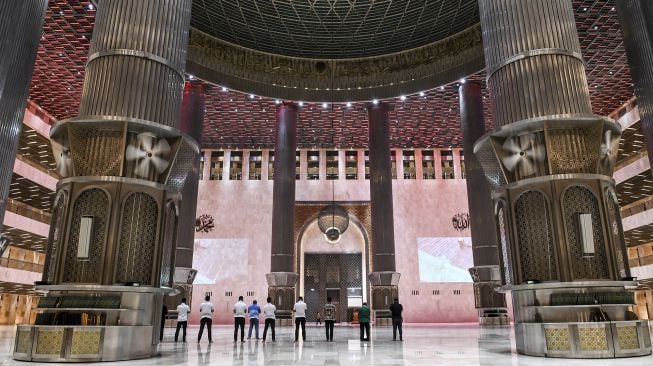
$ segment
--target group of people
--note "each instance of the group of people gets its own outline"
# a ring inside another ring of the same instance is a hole
[[[238,342],[238,333],[240,329],[240,341],[244,342],[244,331],[247,315],[249,315],[249,328],[247,340],[251,339],[253,329],[255,334],[255,339],[259,340],[259,318],[263,313],[265,320],[262,339],[264,343],[269,329],[271,333],[271,339],[275,343],[275,333],[276,307],[272,302],[271,296],[267,298],[267,303],[262,310],[255,299],[250,306],[244,303],[243,296],[239,296],[238,301],[233,307],[234,321],[234,342]],[[300,296],[293,307],[293,311],[295,319],[295,326],[294,341],[298,341],[300,328],[303,342],[306,340],[306,319],[307,305]],[[198,343],[201,339],[206,326],[209,342],[212,342],[211,332],[213,307],[209,296],[205,296],[205,300],[200,306],[200,330],[198,334]],[[323,307],[322,311],[326,333],[326,341],[333,341],[334,326],[336,321],[337,309],[332,302],[332,298],[328,297],[327,302]],[[370,341],[370,326],[371,312],[366,302],[364,302],[358,312],[358,319],[360,330],[360,341]],[[403,342],[402,317],[403,307],[395,297],[393,304],[389,308],[392,316],[393,340],[396,340],[397,330],[399,334],[399,340]],[[186,333],[188,317],[190,310],[184,297],[177,309],[178,318],[175,334],[175,342],[177,342],[180,330],[183,330],[182,341],[186,343]],[[322,316],[318,315],[317,319],[321,320]]]

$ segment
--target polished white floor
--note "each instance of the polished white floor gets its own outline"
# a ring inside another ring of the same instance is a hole
[[[198,328],[189,328],[188,343],[174,343],[174,329],[166,329],[164,341],[161,345],[159,357],[146,360],[110,363],[106,365],[327,365],[331,366],[382,365],[482,365],[486,366],[507,365],[533,366],[538,365],[564,366],[585,365],[623,365],[634,366],[653,365],[653,356],[612,360],[569,360],[537,358],[517,355],[514,351],[513,334],[511,328],[495,329],[482,329],[474,325],[404,326],[404,342],[393,342],[391,328],[373,328],[372,342],[359,342],[358,327],[336,327],[334,342],[325,342],[323,328],[308,327],[306,342],[293,343],[294,329],[287,327],[278,328],[276,343],[252,340],[234,344],[232,328],[223,326],[214,327],[213,342],[210,346],[206,338],[198,345],[197,340]],[[13,346],[14,326],[0,327],[0,365],[29,365],[29,363],[14,361],[11,357],[11,350]]]

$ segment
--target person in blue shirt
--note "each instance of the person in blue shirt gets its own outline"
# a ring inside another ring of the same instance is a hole
[[[248,307],[248,311],[250,318],[250,325],[247,340],[251,339],[252,331],[253,327],[255,330],[255,334],[257,341],[259,338],[259,314],[261,313],[261,309],[257,303],[257,300],[254,300],[252,304]]]

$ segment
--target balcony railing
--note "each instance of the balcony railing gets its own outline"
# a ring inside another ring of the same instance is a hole
[[[44,266],[39,264],[28,262],[12,259],[2,257],[0,260],[0,266],[8,268],[23,270],[33,272],[42,273]]]
[[[650,256],[638,257],[640,258],[629,259],[629,263],[631,268],[634,267],[638,267],[648,265],[653,265],[653,255],[648,255]]]
[[[40,210],[15,200],[9,198],[7,200],[6,209],[9,211],[21,216],[27,217],[29,218],[49,225],[51,220],[51,213],[44,211]]]

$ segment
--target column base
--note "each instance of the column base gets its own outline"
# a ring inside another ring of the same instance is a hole
[[[269,287],[268,290],[268,296],[272,298],[272,303],[277,307],[276,318],[281,320],[280,323],[283,323],[283,319],[291,319],[293,306],[295,302],[295,288],[299,275],[293,272],[274,272],[266,274],[266,279]]]
[[[374,321],[377,326],[391,326],[391,313],[389,309],[390,306],[398,296],[398,284],[400,277],[400,272],[384,271],[382,272],[373,272],[368,275],[368,279],[371,285],[372,299],[370,306],[373,316]]]

